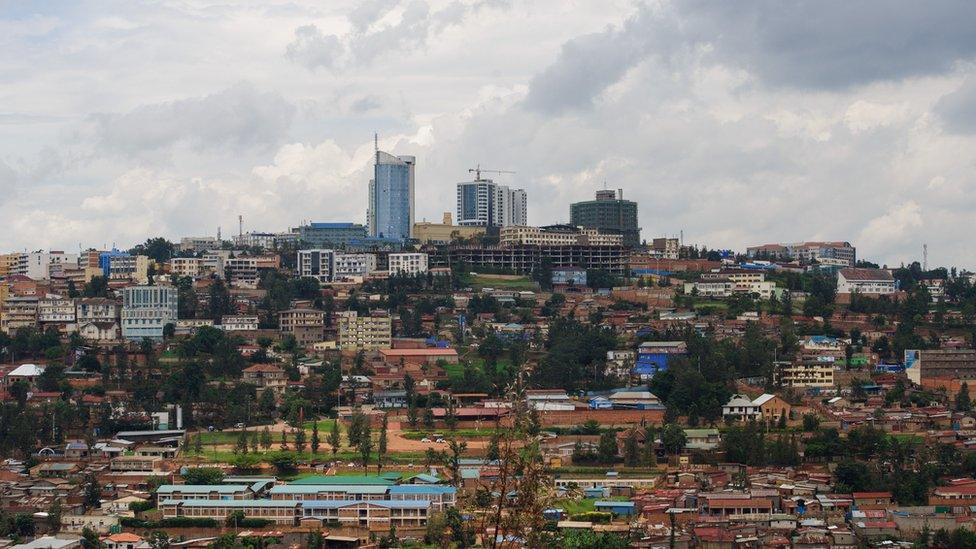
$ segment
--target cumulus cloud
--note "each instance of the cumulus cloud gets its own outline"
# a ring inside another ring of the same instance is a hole
[[[910,200],[892,206],[885,213],[870,220],[858,236],[857,243],[863,247],[887,254],[900,254],[910,248],[912,243],[921,242],[916,233],[923,225],[922,209],[917,202]]]
[[[157,150],[180,144],[195,148],[210,149],[228,148],[235,149],[278,144],[291,122],[296,109],[277,92],[263,92],[248,84],[241,84],[210,95],[141,106],[129,112],[120,114],[106,113],[93,115],[95,139],[101,148],[123,154],[130,154]]]
[[[976,133],[976,77],[970,77],[958,89],[942,97],[937,104],[935,109],[947,129],[953,133],[968,134]]]
[[[413,0],[405,3],[400,0],[369,0],[360,4],[347,15],[353,31],[342,35],[327,34],[314,24],[303,25],[295,29],[293,40],[286,46],[286,57],[311,69],[323,68],[332,69],[343,67],[368,65],[384,54],[402,54],[418,50],[426,46],[430,37],[439,33],[450,27],[463,23],[465,19],[485,9],[496,9],[507,8],[511,3],[507,0],[482,0],[471,3],[454,0],[442,8],[433,11],[426,0]],[[389,19],[386,24],[380,24]]]

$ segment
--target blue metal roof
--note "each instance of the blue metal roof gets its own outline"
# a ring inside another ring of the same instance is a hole
[[[314,229],[334,229],[353,228],[358,226],[351,222],[313,222],[308,225]]]
[[[456,493],[456,488],[451,486],[429,485],[397,485],[389,487],[389,492],[391,495],[396,494],[451,494]]]

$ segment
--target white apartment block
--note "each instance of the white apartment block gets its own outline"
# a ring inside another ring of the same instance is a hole
[[[76,268],[78,264],[78,254],[67,254],[62,251],[51,251],[49,252],[37,251],[26,254],[26,270],[23,274],[35,280],[46,280],[50,278],[50,270],[52,265],[58,264],[65,265]]]
[[[220,328],[226,331],[253,331],[258,329],[258,316],[236,316],[222,316],[221,321]]]
[[[377,269],[377,260],[375,254],[365,253],[337,253],[334,255],[333,272],[333,281],[343,281],[347,280],[355,282],[360,282]]]
[[[391,253],[388,257],[390,275],[397,274],[416,275],[428,273],[428,254],[416,252],[409,252],[405,253]]]
[[[320,283],[327,283],[333,280],[333,261],[336,251],[329,249],[305,249],[297,251],[297,272],[300,277],[307,278],[314,278]]]
[[[884,295],[895,293],[896,289],[896,282],[890,271],[882,269],[856,268],[846,268],[838,271],[837,278],[837,292],[842,294],[855,292],[863,294]]]
[[[49,296],[38,301],[37,308],[37,318],[39,323],[75,324],[76,319],[76,307],[73,299],[62,298],[59,296]]]
[[[216,237],[182,237],[179,246],[180,251],[198,253],[206,251],[210,249],[219,247],[220,243]]]
[[[471,182],[457,183],[457,213],[458,225],[465,226],[496,226],[505,227],[514,225],[521,226],[527,225],[527,193],[521,189],[512,189],[507,186],[495,184],[492,180],[479,179]]]

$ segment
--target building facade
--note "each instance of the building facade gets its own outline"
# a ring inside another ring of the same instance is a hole
[[[392,320],[389,316],[377,313],[369,316],[359,316],[356,311],[345,311],[338,315],[339,327],[339,345],[341,349],[363,350],[382,349],[387,349],[391,347],[392,331]]]
[[[504,185],[498,185],[489,179],[478,179],[470,182],[462,182],[457,184],[457,212],[458,224],[462,226],[478,226],[482,227],[493,226],[502,227],[527,225],[527,193],[521,189],[513,189]]]
[[[346,222],[332,223],[324,223],[316,222],[298,227],[298,238],[300,247],[305,248],[333,249],[348,247],[367,238],[367,228],[360,224]]]
[[[596,192],[595,200],[578,202],[570,204],[570,224],[598,230],[605,233],[621,235],[623,245],[629,247],[638,247],[641,243],[637,206],[636,202],[623,199],[622,189],[618,191],[610,190],[600,190]]]
[[[861,294],[880,295],[893,294],[896,290],[896,282],[891,272],[883,269],[857,268],[845,268],[839,270],[837,276],[837,293],[841,294],[857,292]]]
[[[369,236],[403,240],[412,237],[414,218],[415,156],[397,156],[377,150],[374,168],[374,177],[369,184],[369,201],[367,213]]]
[[[422,244],[447,244],[457,239],[468,239],[485,233],[485,229],[477,226],[462,226],[453,224],[452,215],[450,212],[444,212],[442,223],[435,223],[423,221],[414,224],[413,237]]]
[[[122,335],[124,339],[139,341],[146,338],[157,340],[162,339],[165,326],[169,324],[176,324],[178,312],[178,292],[176,288],[171,286],[146,286],[141,285],[123,288],[122,325]]]
[[[429,267],[428,254],[416,252],[407,252],[403,253],[393,253],[389,254],[388,259],[389,271],[391,275],[395,274],[416,275],[427,273]]]

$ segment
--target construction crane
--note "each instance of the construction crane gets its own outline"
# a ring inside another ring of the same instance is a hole
[[[476,181],[480,181],[482,172],[502,174],[514,174],[517,172],[513,171],[504,170],[484,169],[480,168],[480,163],[475,167],[477,168],[469,169],[468,170],[469,173],[476,173]]]

